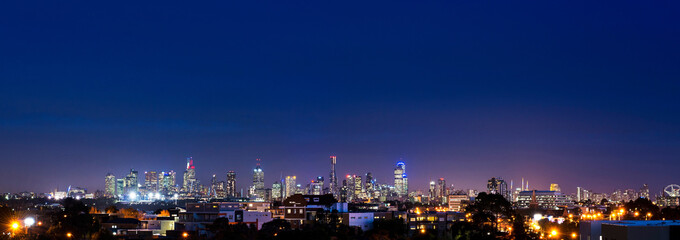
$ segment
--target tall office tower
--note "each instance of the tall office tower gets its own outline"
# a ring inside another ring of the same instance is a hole
[[[375,197],[374,190],[375,192],[375,180],[372,175],[372,173],[368,172],[367,174],[366,172],[365,183],[365,188],[364,186],[366,198],[371,199]]]
[[[401,198],[408,196],[408,183],[406,175],[405,164],[403,161],[399,161],[394,171],[394,185],[396,194]]]
[[[331,169],[329,181],[329,188],[330,194],[331,194],[337,199],[339,194],[339,190],[337,181],[336,170],[336,156],[330,156],[331,165]]]
[[[430,202],[434,202],[437,198],[436,187],[436,182],[434,181],[430,181],[429,186],[429,194]]]
[[[550,186],[550,191],[561,192],[561,190],[558,184],[556,183],[551,183]]]
[[[356,200],[355,189],[355,180],[356,176],[354,175],[349,175],[349,173],[344,181],[343,179],[343,187],[347,188],[346,189],[346,195],[347,201],[352,202],[355,198]]]
[[[284,199],[295,194],[296,190],[296,176],[286,176],[285,181],[285,188],[284,193],[285,193],[283,197]]]
[[[227,175],[226,186],[226,193],[227,197],[233,198],[237,197],[236,190],[236,173],[233,171],[228,171]]]
[[[582,202],[580,201],[584,200],[582,195],[582,191],[583,191],[581,187],[577,187],[576,197],[577,202]]]
[[[213,198],[217,197],[217,191],[218,185],[217,187],[218,181],[216,177],[216,174],[213,174],[211,180],[211,184],[209,190],[209,195],[212,199]]]
[[[643,198],[650,199],[649,196],[649,188],[647,184],[643,184],[643,185],[640,190],[639,194],[638,194],[640,198]]]
[[[439,178],[437,184],[436,192],[437,198],[437,202],[440,203],[444,203],[446,202],[446,198],[448,195],[447,189],[446,186],[446,181],[443,179],[445,178]]]
[[[348,194],[349,196],[348,184],[346,179],[342,181],[342,187],[340,187],[339,196],[340,196],[339,201],[342,202],[347,202],[349,201]]]
[[[165,195],[169,194],[169,193],[173,192],[174,184],[173,177],[174,172],[170,171],[172,172],[160,172],[158,175],[159,184],[158,189],[159,192]]]
[[[154,193],[158,191],[158,176],[157,172],[153,171],[149,171],[145,172],[145,188],[147,192],[154,192]]]
[[[115,176],[111,173],[108,173],[105,178],[105,191],[106,197],[114,197],[116,194],[116,180]]]
[[[502,178],[498,177],[494,177],[494,178],[489,179],[487,185],[487,192],[490,194],[499,194],[501,195],[510,201],[509,192],[508,194],[507,184]]]
[[[256,159],[256,166],[253,171],[253,183],[252,187],[253,191],[253,195],[257,198],[263,199],[264,197],[265,190],[264,177],[264,173],[260,165],[260,158]]]
[[[318,176],[314,181],[313,179],[310,185],[309,194],[314,195],[320,195],[324,194],[323,191],[324,179],[322,176]]]
[[[125,192],[125,179],[123,178],[116,180],[116,197],[120,197],[124,196]]]
[[[138,189],[139,185],[138,180],[138,173],[135,169],[131,169],[129,174],[126,176],[125,181],[125,195],[126,195],[131,192],[139,193]]]
[[[196,180],[195,169],[192,157],[188,157],[190,158],[187,158],[187,167],[184,173],[182,190],[188,193],[193,193],[198,192],[198,184]]]
[[[272,184],[272,192],[271,196],[273,200],[277,201],[281,201],[282,200],[283,192],[283,187],[281,181],[277,181]]]
[[[356,199],[360,199],[365,198],[364,193],[365,193],[363,187],[362,176],[358,175],[357,175],[355,176],[354,177],[354,185],[355,183],[354,195]]]

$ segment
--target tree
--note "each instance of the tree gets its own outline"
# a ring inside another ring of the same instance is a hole
[[[110,214],[113,213],[118,213],[119,210],[118,209],[115,205],[110,205],[105,208],[105,212]]]

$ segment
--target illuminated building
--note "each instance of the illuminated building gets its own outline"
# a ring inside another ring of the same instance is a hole
[[[226,185],[226,193],[227,197],[232,198],[233,198],[237,197],[236,190],[236,173],[233,171],[229,171],[227,172]]]
[[[400,198],[404,198],[408,196],[408,181],[405,168],[405,164],[403,161],[399,161],[394,171],[394,183],[395,191],[398,197]]]
[[[331,165],[331,169],[329,181],[329,188],[330,194],[331,194],[338,199],[339,191],[336,172],[336,156],[330,156]]]
[[[278,201],[282,200],[283,192],[283,187],[281,181],[277,181],[272,184],[272,199]]]
[[[507,190],[507,184],[501,177],[495,178],[496,177],[489,179],[487,185],[487,193],[492,194],[499,194],[506,198],[506,199],[510,200],[508,188]]]
[[[138,190],[139,185],[138,180],[138,173],[135,169],[131,169],[129,174],[125,177],[125,185],[124,194],[126,195],[132,192],[138,193],[139,188]]]
[[[311,195],[320,195],[324,194],[323,189],[324,183],[324,179],[321,175],[311,182],[309,191]]]
[[[550,191],[561,192],[561,190],[558,184],[556,183],[551,183],[550,186]]]
[[[198,192],[198,183],[196,179],[196,177],[195,168],[193,164],[193,160],[190,156],[188,159],[187,157],[187,167],[184,173],[183,177],[183,181],[182,190],[190,194]]]
[[[125,193],[125,179],[123,178],[121,179],[117,179],[116,182],[116,193],[117,197],[122,197]]]
[[[296,185],[296,176],[286,176],[285,181],[285,186],[284,193],[285,193],[283,197],[284,199],[295,194],[297,190]]]
[[[115,176],[111,173],[108,173],[105,178],[105,193],[106,197],[114,197],[116,194],[116,180]]]
[[[364,192],[362,178],[361,176],[354,176],[354,195],[356,199],[359,199],[364,198]]]
[[[372,175],[372,173],[368,172],[367,174],[366,172],[365,185],[364,189],[365,191],[365,196],[366,198],[371,199],[375,197],[375,192],[374,194],[375,188],[375,180]]]
[[[642,188],[641,186],[638,196],[642,198],[650,199],[649,196],[649,188],[647,184],[643,184]]]
[[[446,186],[446,181],[443,179],[445,178],[440,178],[437,183],[437,186],[435,190],[435,194],[437,198],[436,201],[438,203],[444,203],[446,202],[446,198],[448,194],[448,192]]]
[[[172,193],[170,192],[174,192],[175,179],[175,175],[176,175],[174,171],[169,171],[171,172],[162,172],[158,174],[159,183],[159,187],[158,191],[166,195]]]
[[[453,195],[448,195],[448,205],[449,211],[462,212],[463,212],[469,203],[470,202],[470,198],[468,195],[464,194],[451,194]]]
[[[153,171],[148,171],[146,172],[145,173],[145,188],[147,192],[157,192],[158,190],[158,177],[157,172]]]
[[[518,200],[518,208],[526,208],[535,207],[545,209],[558,209],[561,207],[573,207],[573,202],[568,195],[566,195],[560,192],[550,191],[541,191],[533,190],[531,191],[523,191],[519,193]]]
[[[251,198],[262,200],[264,199],[265,191],[264,177],[264,173],[260,165],[260,159],[256,159],[256,166],[253,171],[253,183],[252,187]]]

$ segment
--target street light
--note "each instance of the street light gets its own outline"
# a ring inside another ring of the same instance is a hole
[[[72,238],[72,232],[71,234],[70,232],[66,234],[67,238]]]
[[[24,219],[24,224],[26,227],[30,227],[35,224],[35,219],[32,217],[28,217]]]
[[[18,221],[13,221],[11,224],[11,226],[12,230],[16,230],[19,229],[20,226]]]
[[[185,232],[181,235],[185,238],[187,238],[189,234],[186,232]]]

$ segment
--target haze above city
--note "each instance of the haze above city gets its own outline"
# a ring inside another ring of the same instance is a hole
[[[214,173],[223,181],[228,170],[237,171],[237,189],[249,187],[256,158],[261,158],[267,186],[286,175],[295,175],[302,183],[330,173],[329,155],[336,155],[338,175],[371,173],[381,183],[391,183],[396,162],[404,160],[411,190],[426,190],[429,181],[442,177],[457,189],[485,189],[488,178],[499,177],[517,183],[524,177],[533,189],[544,189],[557,182],[565,193],[573,193],[578,185],[599,192],[641,187],[646,182],[655,194],[668,184],[680,183],[677,172],[680,149],[680,23],[677,2],[619,2],[615,4],[584,2],[432,2],[292,3],[173,3],[137,3],[133,9],[118,3],[85,2],[75,6],[58,2],[32,3],[24,1],[0,3],[0,151],[4,167],[0,168],[0,192],[36,191],[45,192],[77,185],[92,191],[103,188],[106,173],[122,176],[132,168],[141,171],[184,171],[187,157],[193,157],[198,179],[206,185]]]

